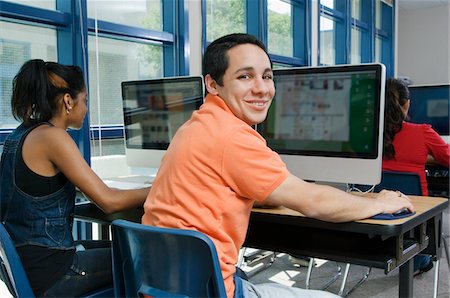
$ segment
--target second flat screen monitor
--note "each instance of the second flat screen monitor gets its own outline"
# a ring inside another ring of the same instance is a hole
[[[378,184],[381,178],[382,145],[384,102],[385,70],[382,64],[362,64],[325,67],[310,67],[274,70],[274,78],[276,93],[266,120],[256,127],[267,141],[269,147],[280,154],[293,174],[306,180],[337,183]]]
[[[193,76],[191,77],[180,77],[153,79],[147,80],[122,82],[122,91],[126,146],[126,156],[128,165],[134,167],[147,167],[158,168],[161,160],[173,137],[180,126],[190,118],[193,112],[198,109],[203,102],[203,82],[201,76]]]

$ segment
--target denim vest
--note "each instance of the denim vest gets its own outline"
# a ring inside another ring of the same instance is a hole
[[[25,193],[17,187],[15,180],[15,171],[17,158],[17,154],[21,154],[21,142],[26,136],[30,132],[35,128],[44,123],[41,123],[31,127],[27,127],[22,124],[8,136],[4,144],[3,150],[0,163],[0,219],[9,233],[16,246],[33,245],[57,249],[73,249],[73,244],[72,227],[76,193],[74,185],[69,181],[59,190],[52,194],[40,197],[35,197]]]

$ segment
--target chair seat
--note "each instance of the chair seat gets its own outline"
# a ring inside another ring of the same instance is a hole
[[[226,297],[225,287],[216,250],[212,241],[205,235],[197,231],[165,228],[144,225],[123,220],[114,220],[112,224],[113,254],[113,273],[115,292],[116,296],[127,297],[136,297],[140,294],[158,297]]]

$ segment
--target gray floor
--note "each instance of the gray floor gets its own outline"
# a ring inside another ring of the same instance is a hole
[[[278,254],[271,266],[253,275],[251,273],[257,271],[256,267],[243,267],[244,271],[248,271],[250,275],[250,280],[255,283],[270,282],[277,282],[298,287],[305,288],[307,269],[304,265],[287,255],[283,254]],[[384,274],[383,270],[372,268],[367,281],[350,293],[347,297],[351,298],[362,297],[398,297],[398,270],[395,270],[387,275]],[[319,260],[312,273],[310,289],[319,289],[329,281],[332,276],[337,272],[338,264],[335,262],[323,262]],[[427,297],[433,297],[434,276],[436,266],[430,271],[425,273],[414,278],[414,297],[420,298]],[[439,276],[438,297],[450,297],[450,289],[449,268],[444,250],[442,250],[442,257],[440,261]],[[344,293],[350,289],[367,271],[366,267],[351,265]],[[444,213],[443,224],[443,231],[446,236],[447,244],[450,244],[449,231],[449,210],[448,207]],[[325,290],[338,294],[342,280],[342,274],[338,280]],[[343,272],[346,264],[340,264]]]

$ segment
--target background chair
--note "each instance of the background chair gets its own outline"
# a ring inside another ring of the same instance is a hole
[[[15,247],[12,240],[9,235],[9,234],[1,222],[0,225],[0,277],[6,285],[11,294],[15,297],[34,297],[34,294],[31,288],[30,284]]]
[[[0,222],[0,278],[5,284],[11,294],[15,297],[35,297],[25,271],[22,264],[13,242],[4,226]],[[88,298],[113,297],[114,292],[112,287],[107,287],[93,291],[83,296],[83,297]]]
[[[217,253],[213,242],[205,235],[197,231],[165,228],[144,225],[123,220],[114,220],[112,224],[113,252],[113,271],[115,294],[120,297],[137,297],[143,294],[156,297],[226,297],[226,293]]]
[[[420,181],[420,176],[416,173],[402,172],[388,171],[383,171],[381,181],[376,187],[375,185],[374,192],[379,192],[383,189],[392,190],[397,190],[405,194],[410,195],[416,195],[420,196],[423,194]]]
[[[374,187],[373,192],[379,192],[384,189],[388,190],[392,190],[399,191],[405,194],[410,195],[422,195],[422,191],[419,174],[415,173],[406,172],[386,171],[382,171],[382,175],[380,183]],[[347,263],[344,272],[343,278],[340,289],[338,295],[345,297],[367,280],[370,274],[371,268],[368,268],[366,272],[360,280],[350,289],[346,292],[344,292],[347,279],[350,267],[350,263]],[[362,191],[367,191],[372,187],[365,185],[356,185],[355,188]]]
[[[374,187],[374,192],[379,192],[384,189],[391,190],[397,190],[407,195],[415,195],[420,196],[423,194],[419,175],[416,173],[405,172],[387,171],[383,171],[382,174],[381,182]],[[437,297],[437,292],[439,277],[439,261],[434,257],[435,265],[434,288],[434,292],[433,297]],[[344,291],[345,284],[350,264],[346,264],[346,269],[344,274],[344,278],[340,288],[339,295],[343,295]],[[444,235],[440,235],[444,244],[444,250],[446,255],[448,261],[448,248],[445,239]],[[358,286],[362,283],[359,280],[358,284],[348,291],[345,295],[346,296]],[[368,189],[368,186],[357,186],[358,189],[363,190]],[[367,273],[361,280],[366,280],[368,276]]]

